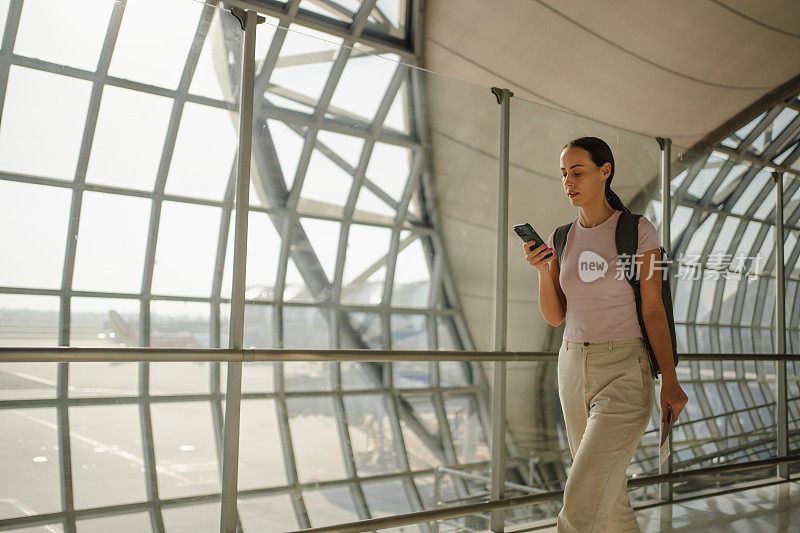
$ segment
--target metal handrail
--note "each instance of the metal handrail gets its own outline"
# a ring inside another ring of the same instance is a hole
[[[193,348],[165,348],[133,347],[111,348],[51,347],[0,347],[0,363],[5,362],[388,362],[421,361],[432,362],[455,361],[492,362],[499,361],[514,362],[557,361],[558,351],[487,351],[365,350],[257,349]],[[760,361],[764,362],[785,361],[800,362],[800,354],[754,353],[750,354],[730,353],[694,353],[680,355],[681,361],[697,360],[714,361]]]
[[[462,505],[439,509],[435,509],[386,517],[333,525],[324,527],[299,530],[291,533],[354,533],[456,518],[494,511],[500,511],[557,499],[563,497],[563,490],[556,490],[542,493]],[[666,482],[678,482],[701,476],[706,476],[760,468],[781,464],[786,464],[800,461],[800,453],[778,458],[771,458],[743,463],[720,465],[694,470],[651,475],[628,479],[628,487],[635,487]]]

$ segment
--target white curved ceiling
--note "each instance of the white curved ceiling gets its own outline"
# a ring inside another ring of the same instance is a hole
[[[453,1],[433,0],[425,3],[424,64],[429,70],[482,85],[507,87],[520,97],[652,136],[671,137],[676,145],[689,146],[770,91],[800,73],[800,1],[704,0],[642,1],[540,0],[465,0]]]

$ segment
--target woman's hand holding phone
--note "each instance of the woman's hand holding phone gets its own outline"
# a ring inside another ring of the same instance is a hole
[[[535,244],[536,241],[530,241],[523,244],[523,249],[525,256],[525,260],[532,266],[541,272],[545,272],[550,268],[549,265],[556,260],[555,250],[547,246],[547,243],[543,244],[536,248],[530,250],[531,245]],[[550,253],[549,257],[544,257]]]

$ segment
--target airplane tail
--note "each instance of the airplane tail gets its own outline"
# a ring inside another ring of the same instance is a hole
[[[119,340],[123,341],[130,346],[138,346],[138,333],[114,310],[109,310],[109,313],[112,329]]]

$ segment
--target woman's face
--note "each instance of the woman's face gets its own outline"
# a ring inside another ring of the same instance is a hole
[[[611,165],[607,161],[603,166],[599,167],[592,162],[589,152],[579,147],[568,147],[562,153],[560,159],[562,178],[562,186],[572,205],[578,206],[591,204],[604,201],[605,195],[605,180],[610,175]]]

